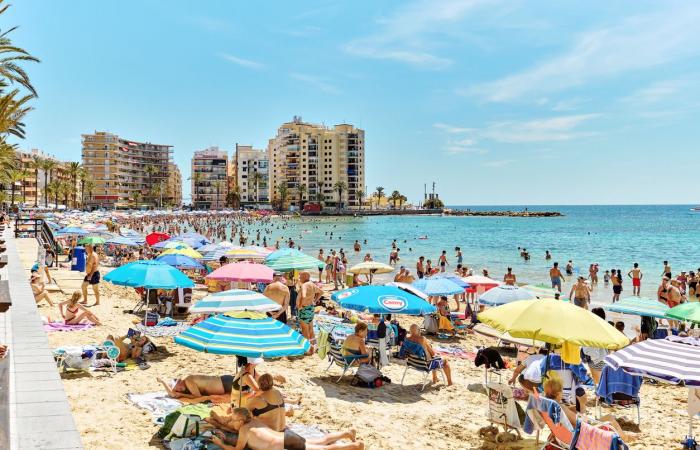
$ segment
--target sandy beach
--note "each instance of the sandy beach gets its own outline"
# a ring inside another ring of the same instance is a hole
[[[448,388],[440,382],[419,392],[420,375],[409,370],[404,387],[399,384],[405,366],[393,363],[384,372],[394,382],[377,389],[366,389],[350,386],[348,377],[337,384],[338,369],[334,367],[326,375],[327,360],[311,357],[265,361],[260,370],[282,375],[288,380],[281,389],[289,398],[303,396],[302,406],[288,422],[317,425],[331,431],[353,427],[358,428],[358,436],[370,449],[538,449],[533,436],[523,435],[524,439],[513,444],[499,445],[484,441],[479,435],[479,429],[487,425],[487,400],[485,396],[467,391],[467,384],[483,381],[483,370],[467,359],[452,359],[454,385]],[[197,352],[176,344],[169,338],[153,338],[158,346],[166,349],[149,358],[150,368],[129,370],[114,374],[109,372],[76,372],[63,375],[64,386],[86,449],[163,448],[149,413],[134,406],[125,396],[131,393],[144,393],[163,390],[155,379],[182,377],[192,373],[221,374],[234,373],[234,358]],[[679,441],[687,433],[686,388],[663,385],[653,386],[645,383],[642,387],[641,432],[639,440],[630,444],[632,449],[659,449],[680,448]],[[104,324],[84,331],[49,333],[51,347],[101,342],[108,334],[124,334],[138,317],[124,311],[132,309],[137,300],[135,290],[101,283],[102,300],[100,305],[91,309]],[[53,302],[61,301],[80,286],[83,274],[57,268],[52,273],[59,285],[50,289]],[[19,239],[18,248],[28,276],[36,254],[36,240]],[[477,345],[494,344],[485,337],[470,335],[452,342],[471,352]],[[633,408],[613,412],[633,422],[636,412]],[[40,309],[42,315],[54,317],[58,315],[57,309],[43,305]],[[603,409],[604,414],[613,413],[608,409]],[[199,291],[195,298],[203,296]]]

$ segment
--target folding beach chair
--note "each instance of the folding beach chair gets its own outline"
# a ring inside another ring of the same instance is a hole
[[[422,392],[429,381],[428,377],[432,372],[438,370],[441,374],[444,382],[446,383],[443,371],[444,361],[440,356],[429,360],[422,346],[413,342],[406,340],[403,344],[399,353],[407,356],[406,363],[406,368],[402,377],[401,384],[403,385],[406,374],[409,368],[415,370],[424,374],[422,382],[421,390]]]
[[[330,363],[324,372],[327,372],[333,364],[335,364],[343,369],[342,373],[336,382],[338,384],[349,369],[352,374],[354,368],[355,372],[359,367],[359,360],[369,357],[366,355],[348,355],[346,356],[342,354],[342,346],[335,341],[331,340],[329,345],[328,356]]]
[[[160,302],[158,296],[158,289],[152,289],[136,288],[137,293],[139,293],[140,297],[139,301],[135,306],[132,311],[133,314],[137,314],[143,311],[148,311],[151,307],[156,306],[160,307]]]
[[[632,406],[636,406],[637,412],[637,425],[641,423],[640,405],[641,401],[639,394],[642,382],[642,377],[629,374],[621,368],[616,370],[606,364],[602,372],[600,380],[596,392],[596,416],[601,418],[601,402],[612,407],[619,407],[628,408]]]

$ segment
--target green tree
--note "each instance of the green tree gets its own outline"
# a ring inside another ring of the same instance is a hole
[[[401,196],[400,192],[398,190],[394,190],[389,198],[392,201],[394,209],[396,209],[396,203],[400,200]]]
[[[88,177],[87,170],[83,167],[82,167],[79,174],[80,185],[81,201],[81,205],[84,209],[85,207],[85,185]]]
[[[279,210],[281,211],[285,209],[286,202],[289,192],[287,187],[286,184],[282,184],[278,186],[279,200]]]
[[[35,198],[34,205],[35,209],[38,205],[39,191],[38,182],[39,184],[39,171],[43,166],[43,159],[37,155],[33,155],[31,160],[29,164],[30,169],[34,171],[35,187]]]
[[[342,195],[345,190],[347,186],[346,186],[345,182],[341,181],[339,181],[334,184],[334,190],[337,191],[338,195],[338,201],[337,208],[341,210],[343,203],[343,197]]]
[[[238,184],[228,191],[226,198],[226,202],[227,206],[234,208],[240,208],[240,189]]]
[[[359,205],[359,209],[362,210],[363,206],[363,201],[365,194],[366,193],[362,190],[357,190],[356,193],[356,195],[358,199]]]
[[[380,206],[382,197],[383,197],[384,187],[380,186],[379,186],[375,188],[376,192],[377,201],[377,205],[378,207]]]
[[[213,184],[216,190],[216,198],[215,209],[220,209],[220,192],[223,187],[225,187],[225,181],[221,180],[214,180]]]
[[[45,207],[48,208],[48,204],[49,196],[46,191],[49,187],[50,181],[53,177],[53,170],[57,167],[57,163],[55,160],[48,158],[42,160],[42,169],[44,173],[44,177],[45,195],[44,194]]]
[[[255,198],[255,202],[259,204],[259,185],[263,180],[263,176],[256,170],[255,170],[250,177],[249,183],[253,182],[252,183],[254,188]]]
[[[90,179],[86,179],[83,186],[83,195],[84,197],[86,192],[87,193],[89,202],[92,202],[93,192],[95,187],[95,183],[94,181]]]
[[[141,198],[142,194],[140,190],[133,191],[132,196],[132,197],[134,204],[134,208],[137,209],[139,208],[139,202]]]
[[[10,184],[11,194],[11,207],[13,207],[15,203],[15,194],[17,183],[22,182],[24,178],[24,172],[20,169],[14,168],[7,173],[6,182]]]
[[[70,162],[68,168],[68,174],[70,178],[72,185],[72,199],[73,207],[76,208],[77,206],[76,198],[78,189],[77,184],[81,171],[82,167],[80,162]]]
[[[307,186],[303,184],[299,184],[296,188],[296,192],[298,197],[298,204],[299,210],[302,210],[304,206],[304,198],[307,192]]]

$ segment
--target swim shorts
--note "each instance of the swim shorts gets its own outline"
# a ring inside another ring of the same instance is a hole
[[[306,324],[310,324],[313,322],[314,314],[315,314],[313,305],[308,305],[298,310],[298,319],[302,322]]]
[[[84,278],[84,282],[88,282],[91,285],[95,285],[99,284],[100,280],[100,275],[99,271],[94,271],[90,279],[89,280],[87,274]]]
[[[622,285],[613,285],[613,293],[616,294],[620,294],[623,290]]]
[[[641,280],[638,278],[634,278],[633,277],[632,282],[633,287],[640,287],[641,285]]]
[[[561,278],[555,277],[557,278],[551,278],[552,288],[557,287],[561,287]]]
[[[306,450],[306,442],[305,438],[299,435],[288,429],[284,430],[284,440],[283,444],[285,450]]]
[[[585,298],[574,298],[574,304],[577,306],[588,309],[587,308],[588,304],[588,300]]]

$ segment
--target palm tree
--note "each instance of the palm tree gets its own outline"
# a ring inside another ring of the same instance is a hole
[[[15,192],[17,183],[23,181],[24,176],[24,172],[20,169],[14,168],[9,171],[6,176],[6,182],[10,184],[11,192],[11,207],[13,207],[15,202]]]
[[[80,186],[81,200],[81,204],[84,209],[85,206],[85,186],[87,179],[88,175],[86,170],[85,167],[81,167],[80,173],[79,174]]]
[[[44,178],[45,194],[44,198],[45,202],[45,207],[48,208],[49,195],[47,195],[46,190],[49,186],[49,178],[52,178],[54,168],[58,167],[57,166],[57,162],[52,159],[47,158],[42,160],[42,169],[44,172]]]
[[[342,206],[342,196],[343,192],[346,188],[346,184],[342,181],[339,181],[334,184],[334,188],[338,193],[338,202],[337,206],[340,210]]]
[[[11,39],[7,36],[18,27],[13,27],[0,34],[0,54],[4,55],[0,61],[0,77],[5,83],[18,84],[22,86],[30,92],[32,96],[36,96],[37,92],[32,85],[27,74],[18,63],[26,61],[35,62],[40,61],[21,48],[12,45]],[[5,0],[0,0],[0,15],[6,12],[10,5],[1,5]]]
[[[152,165],[148,165],[145,169],[145,173],[147,174],[150,179],[154,178],[159,172],[158,168]],[[157,185],[159,184],[152,181],[151,182],[151,187],[150,191],[151,197],[151,201],[155,204]]]
[[[95,187],[95,183],[94,181],[90,179],[86,179],[83,186],[83,198],[85,195],[85,193],[88,193],[88,199],[90,202],[92,201],[93,191]]]
[[[297,193],[298,197],[298,202],[299,210],[303,210],[304,202],[303,198],[307,192],[307,186],[303,184],[299,184],[296,188]]]
[[[21,170],[22,178],[21,182],[22,186],[22,202],[25,206],[26,204],[26,196],[27,178],[29,178],[32,174],[29,170],[23,169]]]
[[[240,208],[240,189],[238,185],[237,185],[230,189],[226,196],[226,202],[227,206],[234,208]]]
[[[192,202],[195,207],[200,195],[198,187],[203,179],[203,176],[201,172],[194,172],[190,178],[194,183],[192,195]]]
[[[399,201],[399,207],[402,208],[404,203],[407,201],[407,197],[403,195],[401,195]]]
[[[278,188],[278,192],[280,196],[280,200],[279,209],[280,211],[284,210],[285,204],[289,193],[286,184],[281,184]]]
[[[82,167],[80,162],[70,162],[68,168],[68,174],[70,177],[73,189],[72,190],[72,197],[73,207],[76,207],[77,183]]]
[[[216,190],[216,200],[215,209],[220,209],[220,203],[219,205],[220,195],[220,191],[223,186],[224,188],[224,181],[222,180],[214,180],[213,184]]]
[[[34,170],[35,186],[35,198],[34,205],[35,209],[38,205],[39,191],[38,185],[39,177],[39,170],[43,168],[43,158],[37,155],[32,155],[32,159],[29,164],[30,169]]]
[[[45,198],[47,199],[51,196],[53,196],[55,201],[55,208],[58,209],[58,197],[60,193],[60,186],[59,182],[54,180],[50,182],[46,185],[45,190]]]
[[[59,191],[63,199],[65,208],[68,209],[69,203],[69,198],[73,192],[74,188],[70,181],[66,180],[61,180],[59,183]]]
[[[396,203],[400,200],[401,196],[400,192],[398,190],[394,190],[391,195],[390,198],[390,199],[393,203],[394,209],[396,209]]]
[[[135,209],[138,209],[139,201],[142,195],[141,191],[139,190],[135,190],[137,191],[133,191],[132,196],[134,203]]]
[[[377,205],[379,207],[381,203],[381,200],[383,196],[384,187],[380,186],[379,186],[374,189],[376,189]]]
[[[362,210],[363,204],[363,200],[365,193],[363,190],[357,190],[356,193],[359,203],[359,209]]]
[[[259,183],[264,180],[262,176],[256,169],[251,176],[251,177],[249,181],[253,183],[255,195],[255,199],[256,203],[259,203],[259,194],[258,196],[259,188]]]

